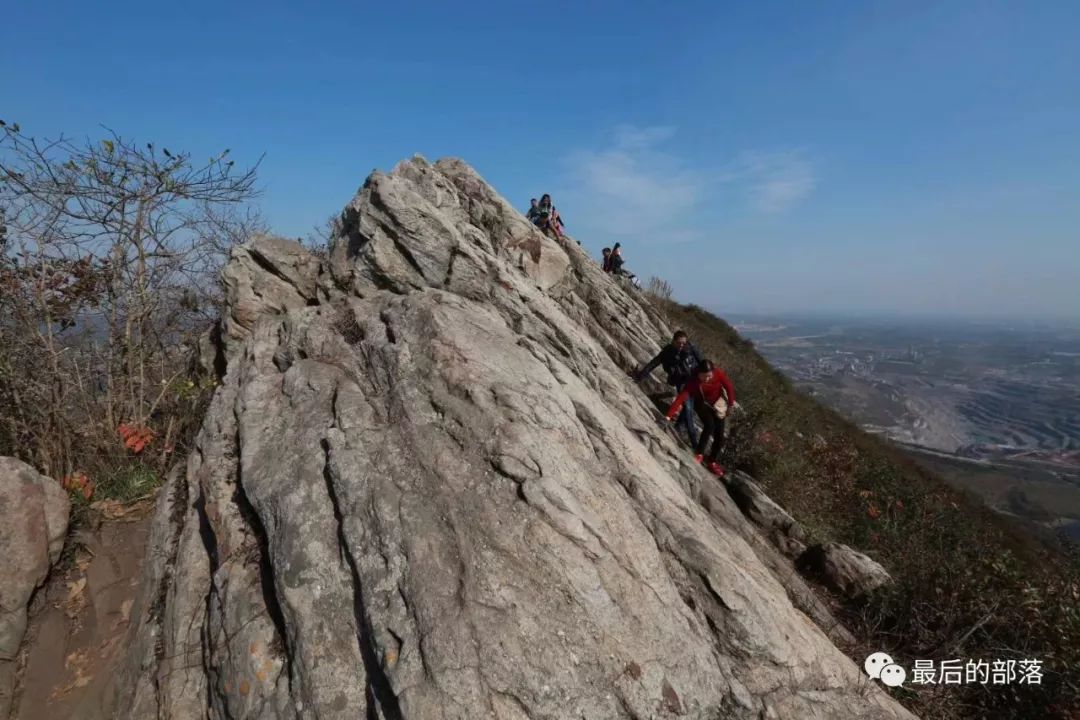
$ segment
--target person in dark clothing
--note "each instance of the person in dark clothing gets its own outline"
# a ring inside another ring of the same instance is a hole
[[[636,276],[624,267],[625,263],[621,253],[621,244],[617,243],[613,246],[610,258],[610,271],[614,274],[623,276],[628,278],[635,286],[640,286]]]
[[[530,208],[526,215],[527,219],[535,225],[539,224],[540,218],[540,213],[537,199],[532,197]]]
[[[689,342],[687,333],[679,329],[673,336],[671,342],[667,345],[648,363],[634,375],[635,382],[641,382],[658,366],[662,366],[667,374],[667,383],[675,388],[676,393],[681,393],[693,377],[694,371],[701,364],[702,359],[697,349]],[[683,405],[678,424],[685,428],[690,444],[696,447],[698,440],[697,430],[693,418],[694,398],[687,398]]]
[[[730,409],[736,407],[735,391],[732,383],[723,370],[717,368],[708,360],[702,360],[696,371],[694,378],[690,380],[676,398],[666,414],[668,421],[672,421],[688,401],[693,399],[696,412],[703,425],[703,429],[695,449],[695,460],[699,463],[704,463],[710,472],[718,476],[723,476],[726,470],[716,461],[724,444],[725,420]],[[705,451],[711,438],[712,445],[706,458]]]
[[[611,258],[611,248],[606,247],[602,249],[602,269],[606,274],[611,272],[610,256]]]

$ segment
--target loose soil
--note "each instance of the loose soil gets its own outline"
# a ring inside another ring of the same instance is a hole
[[[38,592],[32,604],[30,625],[24,644],[11,714],[12,720],[107,720],[115,716],[114,699],[110,682],[124,657],[124,643],[148,539],[151,507],[146,506],[122,509],[111,508],[118,517],[106,518],[94,511],[67,541],[76,545],[72,559],[58,567],[46,587]]]

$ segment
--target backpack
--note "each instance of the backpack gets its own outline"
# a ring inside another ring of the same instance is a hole
[[[676,351],[671,367],[665,367],[665,370],[668,374],[668,381],[670,385],[679,385],[688,382],[692,377],[698,362],[696,349],[688,343],[681,354]]]

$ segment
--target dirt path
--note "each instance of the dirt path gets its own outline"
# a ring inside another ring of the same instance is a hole
[[[82,527],[68,541],[81,544],[68,568],[51,579],[46,589],[38,594],[32,605],[30,626],[24,646],[11,716],[11,720],[106,720],[114,716],[109,682],[124,653],[123,643],[143,561],[149,529],[150,507],[138,508],[119,519],[101,518],[97,527]]]

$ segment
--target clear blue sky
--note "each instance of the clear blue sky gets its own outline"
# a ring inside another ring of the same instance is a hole
[[[267,153],[261,169],[263,213],[281,234],[298,236],[342,208],[370,171],[412,155],[463,157],[520,208],[545,191],[553,193],[571,231],[592,251],[621,239],[631,268],[670,279],[680,298],[728,312],[798,310],[1080,317],[1080,2],[649,2],[503,3],[35,2],[9,3],[0,26],[0,116],[38,135],[94,133],[99,122],[135,138],[202,153],[229,147],[240,162]]]

